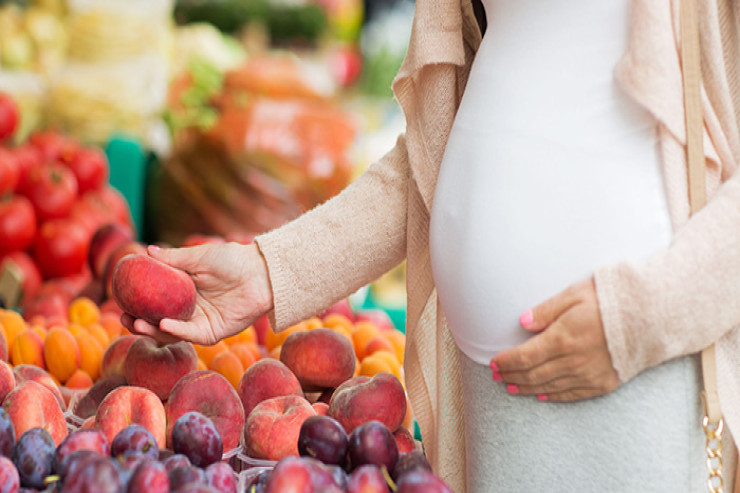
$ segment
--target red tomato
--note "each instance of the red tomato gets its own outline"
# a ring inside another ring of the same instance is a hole
[[[0,272],[4,267],[5,263],[11,261],[21,270],[22,276],[22,290],[21,305],[23,305],[35,297],[42,283],[42,276],[37,266],[32,259],[26,252],[20,251],[14,251],[3,256],[0,260]]]
[[[77,143],[72,138],[50,130],[38,132],[30,136],[28,140],[30,144],[40,152],[44,160],[49,161],[57,161],[61,159],[62,155],[71,153],[76,150]]]
[[[7,252],[15,250],[24,250],[32,244],[36,234],[36,216],[32,205],[28,199],[22,196],[18,195],[0,202],[0,252]]]
[[[19,117],[19,111],[14,99],[10,97],[7,93],[0,92],[0,140],[6,139],[12,136],[15,132],[17,128]]]
[[[42,156],[39,150],[28,144],[12,149],[18,167],[19,175],[18,184],[16,188],[17,192],[23,193],[27,186],[28,180],[31,170],[41,165],[42,163]]]
[[[34,205],[37,215],[41,221],[65,217],[70,213],[76,199],[78,188],[74,174],[61,164],[53,163],[48,163],[32,170],[29,175],[28,184],[25,193]]]
[[[105,153],[96,148],[81,148],[68,159],[63,157],[63,162],[74,174],[77,180],[80,194],[91,190],[100,189],[107,182],[108,176],[108,162]]]
[[[4,148],[0,148],[0,196],[15,191],[18,185],[19,177],[19,172],[17,160],[11,151]]]
[[[91,238],[94,233],[103,225],[113,221],[112,214],[98,209],[88,201],[81,199],[75,202],[68,217],[80,225],[87,231]]]
[[[81,273],[86,264],[89,236],[83,227],[68,219],[53,219],[42,223],[33,251],[35,258],[42,272],[46,278],[64,277]]]
[[[133,223],[127,201],[122,194],[112,187],[108,186],[100,189],[87,192],[82,198],[83,201],[88,201],[94,207],[110,215],[116,222],[133,229]]]

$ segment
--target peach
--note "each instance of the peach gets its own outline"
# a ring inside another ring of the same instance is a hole
[[[132,242],[134,238],[132,230],[117,223],[110,223],[99,228],[92,237],[88,254],[88,260],[91,271],[94,277],[100,280],[104,275],[106,266],[115,249],[124,244]]]
[[[147,255],[135,254],[121,258],[115,268],[112,280],[113,296],[124,311],[155,325],[165,318],[185,320],[190,319],[195,309],[196,291],[192,278],[185,272],[174,268]]]
[[[269,320],[267,315],[263,315],[254,322],[253,326],[254,326],[257,339],[257,343],[260,345],[265,345],[267,331],[272,331]]]
[[[416,449],[416,444],[414,439],[409,430],[402,426],[393,432],[393,436],[396,442],[398,448],[399,454],[404,454]]]
[[[12,370],[10,366],[4,361],[0,361],[0,403],[2,403],[5,398],[15,387],[15,378]]]
[[[13,423],[17,438],[30,428],[44,428],[49,432],[57,446],[67,435],[67,424],[62,409],[52,393],[43,386],[33,381],[24,381],[6,396],[3,405]]]
[[[286,365],[275,359],[260,359],[247,369],[240,380],[238,391],[243,407],[245,416],[249,416],[254,407],[262,401],[273,397],[290,395],[303,396],[303,391],[297,378]]]
[[[128,351],[124,365],[125,378],[129,385],[143,387],[152,391],[163,401],[167,399],[172,389],[181,377],[197,369],[197,355],[191,343],[184,341],[173,344],[161,345],[149,337],[141,337],[133,343]]]
[[[60,317],[66,318],[68,302],[63,294],[57,293],[44,293],[37,296],[24,305],[23,310],[25,316],[31,318],[35,316],[43,316],[48,319]]]
[[[124,367],[127,354],[131,346],[139,336],[129,335],[124,335],[117,339],[108,347],[103,356],[101,367],[101,378],[116,376],[125,377],[125,372]]]
[[[406,412],[406,395],[403,387],[398,379],[388,372],[380,372],[371,378],[364,376],[355,377],[345,382],[336,389],[330,401],[329,415],[341,423],[349,434],[357,426],[372,420],[381,421],[392,433],[400,426],[404,419]]]
[[[312,405],[317,415],[326,416],[328,416],[328,412],[329,406],[327,403],[323,402],[316,402],[312,404]]]
[[[288,337],[283,344],[280,356],[280,360],[296,375],[304,390],[311,390],[336,387],[353,376],[356,362],[353,346],[347,338],[330,329],[324,328],[318,328],[313,330],[302,332],[295,332]]]
[[[287,396],[274,397],[261,402],[253,409],[248,418],[244,430],[244,443],[247,454],[251,457],[270,460],[278,460],[291,455],[298,455],[298,438],[302,424],[309,417],[317,414],[309,402],[303,397],[289,395]]]
[[[147,254],[146,249],[142,244],[135,242],[129,242],[121,245],[114,249],[107,262],[102,279],[106,294],[109,298],[113,298],[112,291],[112,280],[115,268],[119,260],[130,254],[140,254],[145,255]]]
[[[82,398],[77,403],[73,410],[76,416],[83,418],[87,418],[94,415],[100,402],[112,391],[117,388],[126,385],[126,379],[120,376],[112,376],[98,380]]]
[[[6,340],[6,336],[1,332],[0,333],[0,360],[3,361],[8,361],[9,356],[8,347]],[[2,326],[0,323],[0,328],[2,328]]]
[[[59,387],[50,375],[43,369],[33,365],[24,364],[13,367],[13,372],[17,386],[27,381],[33,381],[41,385],[51,392],[63,410],[66,408],[63,397],[59,388]]]
[[[166,406],[167,424],[167,444],[171,443],[171,434],[175,421],[184,414],[191,411],[197,411],[211,419],[222,438],[224,452],[237,448],[244,423],[244,410],[238,395],[230,383],[221,375],[214,371],[204,370],[190,373],[181,378],[173,388]]]
[[[115,389],[108,394],[99,405],[95,421],[97,427],[103,432],[110,443],[122,429],[131,424],[138,424],[150,431],[155,438],[160,449],[165,448],[167,423],[165,409],[159,397],[150,390],[138,387],[123,386]]]

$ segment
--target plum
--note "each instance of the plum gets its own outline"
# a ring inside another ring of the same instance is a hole
[[[0,456],[0,493],[17,493],[20,487],[20,479],[18,471],[11,460],[4,456]]]
[[[205,470],[205,472],[208,485],[219,493],[237,493],[237,483],[236,478],[232,469],[229,465],[223,462],[219,462],[209,465]]]
[[[134,472],[140,464],[153,460],[148,456],[139,452],[126,452],[126,453],[113,457],[113,463],[119,475],[119,479],[122,486],[126,488]]]
[[[173,451],[169,449],[160,449],[159,451],[158,458],[159,462],[163,462],[170,457],[174,455]]]
[[[398,450],[396,442],[392,434],[384,424],[378,421],[370,421],[355,428],[349,436],[349,455],[351,463],[354,468],[367,464],[373,464],[379,467],[385,466],[388,471],[392,471],[398,459]]]
[[[419,450],[414,450],[400,456],[392,472],[392,477],[394,481],[398,481],[403,475],[411,471],[422,470],[432,472],[432,469],[424,453]]]
[[[247,486],[247,491],[250,493],[265,493],[266,489],[268,483],[272,473],[272,469],[268,469],[262,471],[253,478]]]
[[[132,424],[122,429],[114,438],[111,444],[110,450],[113,457],[129,452],[141,452],[148,456],[153,460],[157,460],[159,455],[159,449],[155,438],[150,431],[143,426],[136,424]]]
[[[0,405],[0,456],[11,457],[16,438],[14,426],[6,410]]]
[[[78,450],[69,454],[60,462],[56,464],[56,472],[64,482],[67,477],[76,473],[76,471],[92,460],[99,458],[103,458],[104,457],[95,451],[87,450]]]
[[[110,454],[110,448],[107,440],[105,436],[100,430],[92,429],[82,429],[74,432],[67,436],[56,449],[55,462],[55,470],[58,471],[64,458],[76,451],[81,450],[90,450],[106,456]]]
[[[190,466],[192,465],[189,459],[185,455],[181,454],[174,454],[163,461],[163,464],[168,473],[172,472],[175,469],[186,466]]]
[[[339,465],[344,465],[348,448],[348,436],[341,424],[333,418],[326,416],[311,416],[305,420],[299,432],[298,445],[299,454],[317,459],[326,464]]]
[[[145,491],[149,493],[168,493],[170,486],[168,473],[163,464],[155,461],[142,461],[134,471],[128,483],[127,493],[136,493]]]
[[[192,466],[182,466],[171,471],[168,476],[171,490],[177,490],[186,486],[187,485],[192,483],[205,485],[207,480],[205,474],[202,470]]]
[[[49,432],[42,428],[32,428],[23,433],[18,440],[13,451],[12,460],[18,470],[22,486],[40,489],[45,488],[44,479],[52,473],[55,454],[55,446],[54,441]]]
[[[388,493],[389,489],[385,478],[380,468],[372,464],[365,464],[355,469],[350,476],[346,490],[349,493]]]
[[[221,460],[223,453],[223,443],[220,435],[213,422],[207,417],[195,410],[184,414],[177,419],[172,429],[172,447],[175,453],[187,456],[191,463],[198,467],[205,467]]]
[[[400,479],[397,485],[397,493],[452,493],[452,490],[439,478],[430,472],[421,470],[407,472]]]
[[[62,493],[118,493],[121,488],[119,474],[112,460],[99,456],[87,462],[75,471],[67,476],[62,489]]]

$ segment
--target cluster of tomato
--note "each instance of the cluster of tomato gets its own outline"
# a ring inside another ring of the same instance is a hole
[[[10,140],[18,126],[19,114],[16,104],[8,95],[0,93],[0,268],[11,259],[22,272],[23,303],[29,302],[41,288],[43,280],[66,280],[79,287],[90,279],[87,257],[91,237],[98,228],[107,223],[116,222],[132,227],[129,209],[124,197],[108,184],[109,167],[105,153],[98,148],[85,146],[70,137],[54,131],[44,131],[31,135],[26,142],[11,147]]]

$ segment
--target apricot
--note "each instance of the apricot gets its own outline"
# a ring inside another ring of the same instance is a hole
[[[273,350],[275,348],[282,345],[289,335],[295,332],[307,330],[303,322],[289,327],[282,331],[276,333],[271,328],[267,330],[265,337],[265,346],[268,352]]]
[[[8,345],[8,352],[11,354],[14,342],[17,335],[27,328],[22,316],[15,312],[8,310],[0,311],[0,325],[2,325],[6,337],[6,341]]]
[[[222,375],[236,389],[244,372],[244,368],[240,360],[236,354],[230,351],[226,351],[216,356],[212,362],[211,369]]]
[[[229,351],[236,355],[241,363],[244,370],[248,369],[249,367],[257,361],[252,351],[247,344],[238,343],[231,346]],[[241,375],[238,377],[241,378]]]
[[[68,330],[58,327],[54,327],[49,332],[43,347],[45,361],[48,368],[49,372],[61,382],[66,382],[75,372],[79,368],[81,359],[80,350],[77,342],[75,338]]]
[[[37,366],[41,368],[45,368],[45,364],[43,351],[44,345],[43,341],[39,335],[31,329],[23,329],[16,337],[11,350],[11,361],[13,365],[29,364]]]
[[[122,258],[115,267],[112,280],[113,297],[124,311],[157,326],[161,320],[167,318],[172,319],[187,320],[191,318],[195,310],[196,290],[192,278],[185,272],[174,268],[147,255],[133,254]]]
[[[402,364],[404,363],[405,350],[406,336],[401,332],[397,330],[389,330],[383,332],[383,335],[386,339],[393,347],[397,357],[398,362]]]
[[[338,313],[331,313],[323,318],[323,325],[328,328],[335,329],[340,326],[347,333],[351,334],[354,326],[353,322],[350,319],[343,315]]]
[[[86,325],[86,330],[90,335],[94,337],[104,350],[110,345],[110,340],[108,335],[104,328],[98,323],[93,323],[87,326]]]
[[[104,349],[93,336],[85,332],[80,334],[75,337],[80,351],[80,368],[86,372],[93,380],[97,380],[100,376],[104,354]]]
[[[85,326],[98,322],[100,318],[100,311],[98,307],[91,299],[84,297],[79,297],[71,302],[68,311],[68,318],[70,322],[76,323]]]
[[[240,343],[257,343],[257,335],[254,326],[249,326],[248,328],[242,331],[235,335],[225,338],[224,341],[229,346]]]
[[[85,389],[93,387],[93,380],[85,371],[81,369],[77,369],[69,379],[67,380],[66,385],[68,388],[81,389]]]
[[[105,331],[108,336],[108,340],[112,342],[118,338],[123,330],[123,326],[120,322],[120,316],[114,314],[106,313],[101,315],[99,323]]]
[[[219,342],[213,345],[207,346],[198,345],[194,345],[195,350],[199,358],[210,368],[213,361],[216,356],[221,353],[229,350],[229,346],[223,341],[219,341]]]
[[[352,340],[356,355],[361,361],[365,356],[365,348],[370,340],[379,334],[380,330],[373,324],[369,322],[360,322],[354,325],[352,333]]]
[[[326,328],[319,328],[308,331],[301,331],[291,334],[285,341],[281,349],[280,359],[297,377],[304,390],[309,390],[335,387],[353,376],[356,361],[352,345],[347,339],[334,331]]]

